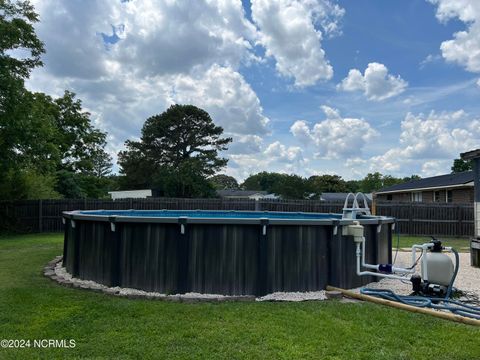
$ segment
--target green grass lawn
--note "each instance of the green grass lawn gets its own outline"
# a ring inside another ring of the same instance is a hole
[[[61,358],[129,359],[192,358],[296,359],[301,358],[324,359],[480,359],[480,328],[456,323],[368,303],[315,302],[293,303],[196,303],[192,304],[118,298],[88,291],[61,287],[42,275],[42,267],[55,256],[62,254],[62,236],[56,234],[0,237],[0,339],[75,339],[75,349],[0,349],[0,359]]]
[[[444,246],[449,246],[453,247],[458,251],[462,252],[469,251],[470,243],[470,239],[462,238],[451,238],[437,237],[437,239],[441,240]],[[431,237],[425,236],[414,236],[400,235],[399,240],[399,248],[409,248],[415,244],[422,244],[431,241]],[[392,244],[393,248],[397,248],[397,235],[393,235]]]

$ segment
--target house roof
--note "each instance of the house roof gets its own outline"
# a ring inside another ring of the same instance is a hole
[[[233,196],[242,197],[246,197],[251,196],[257,194],[266,195],[267,193],[266,191],[262,191],[244,190],[227,189],[225,190],[217,190],[217,194],[222,197]]]
[[[325,192],[321,194],[320,199],[320,200],[325,201],[333,201],[331,202],[338,201],[345,201],[346,197],[347,197],[348,193],[335,193]],[[371,194],[365,194],[366,197],[369,202],[372,198]],[[359,201],[363,201],[363,197],[362,199],[360,196]]]
[[[463,160],[470,160],[478,158],[480,158],[480,149],[476,149],[476,150],[469,151],[464,153],[461,153],[460,155]]]
[[[434,188],[440,188],[460,186],[465,185],[469,185],[473,182],[474,178],[473,171],[467,171],[458,173],[443,175],[415,180],[400,184],[395,185],[381,189],[376,193],[378,194],[394,192],[402,192],[406,191]]]

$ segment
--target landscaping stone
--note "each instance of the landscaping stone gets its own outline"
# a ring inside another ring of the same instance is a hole
[[[119,292],[120,291],[114,288],[104,288],[106,289],[102,289],[102,290],[105,294],[112,295],[117,295]]]
[[[73,283],[71,281],[64,279],[59,279],[58,282],[60,284],[67,287],[73,287]]]
[[[52,269],[48,269],[50,270],[45,270],[44,273],[45,276],[50,277],[55,275],[55,271]]]
[[[253,296],[228,296],[217,294],[205,294],[197,293],[175,294],[169,295],[156,292],[149,292],[137,289],[114,287],[110,287],[88,280],[79,279],[72,277],[63,266],[63,257],[58,255],[54,260],[50,261],[44,269],[45,275],[56,281],[61,285],[86,290],[90,290],[110,295],[132,299],[143,299],[190,303],[203,302],[216,302],[235,301],[240,302],[263,301],[293,301],[324,300],[327,298],[324,291],[311,292],[273,293],[260,298]]]
[[[343,295],[342,294],[340,291],[326,291],[325,294],[326,298],[329,299],[341,299]]]

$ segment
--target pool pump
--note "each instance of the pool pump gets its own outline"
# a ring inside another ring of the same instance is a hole
[[[402,280],[410,280],[415,294],[427,296],[449,297],[451,293],[459,265],[459,259],[457,251],[450,247],[444,247],[440,241],[434,238],[429,242],[419,245],[412,245],[412,256],[411,265],[407,267],[398,267],[393,264],[368,264],[365,260],[365,239],[363,226],[354,221],[353,224],[347,226],[347,235],[352,235],[356,245],[357,273],[360,276],[372,276]],[[452,259],[444,252],[450,252],[454,253],[456,261],[455,267]],[[420,274],[417,274],[415,268],[420,262]],[[420,252],[417,257],[417,250]]]

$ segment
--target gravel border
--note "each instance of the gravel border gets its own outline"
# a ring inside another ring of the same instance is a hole
[[[242,296],[229,296],[217,294],[212,294],[190,293],[169,295],[156,292],[151,292],[130,288],[110,287],[88,280],[84,280],[72,277],[67,271],[62,262],[63,256],[57,256],[44,267],[44,275],[64,286],[100,292],[110,295],[133,299],[140,298],[144,299],[157,300],[181,302],[214,302],[237,301],[290,301],[294,302],[303,301],[322,301],[327,299],[327,292],[323,290],[314,292],[276,292],[262,297],[258,297],[246,295]]]
[[[105,293],[105,294],[134,299],[139,298],[154,300],[159,300],[181,302],[214,302],[237,301],[255,301],[259,302],[272,301],[276,302],[279,301],[295,302],[306,301],[322,301],[335,298],[335,296],[329,296],[329,291],[301,292],[277,292],[260,297],[250,296],[229,296],[217,294],[210,294],[192,293],[167,295],[157,292],[150,292],[131,288],[109,287],[92,281],[73,278],[63,266],[62,260],[63,256],[57,256],[44,267],[43,274],[63,286],[83,289]],[[480,268],[470,267],[470,253],[460,253],[460,268],[455,282],[454,287],[465,292],[470,296],[476,297],[480,300]],[[404,295],[410,294],[412,290],[410,281],[401,282],[401,281],[389,279],[382,279],[378,282],[374,282],[352,290],[359,293],[360,289],[364,287],[386,289],[390,289],[399,294]],[[410,264],[411,258],[411,253],[398,251],[396,266],[406,266]],[[417,271],[421,270],[417,265]],[[341,301],[347,301],[344,297]]]

